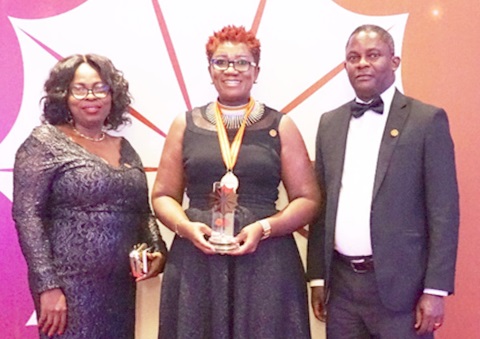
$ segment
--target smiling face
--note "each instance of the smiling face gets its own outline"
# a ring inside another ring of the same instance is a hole
[[[389,45],[383,40],[377,32],[371,31],[361,31],[352,36],[349,41],[346,48],[346,60],[344,64],[351,84],[355,91],[357,96],[364,101],[368,101],[381,94],[395,82],[395,71],[398,67],[400,63],[400,58],[395,56]]]
[[[68,106],[71,113],[77,129],[95,131],[101,130],[104,125],[104,122],[111,110],[112,100],[110,93],[103,99],[96,98],[91,91],[90,91],[84,99],[79,100],[75,98],[70,94],[68,97]],[[70,85],[70,89],[73,86],[82,86],[88,89],[92,89],[95,85],[103,82],[96,70],[86,63],[82,63],[77,69]]]
[[[246,72],[240,72],[234,69],[232,64],[225,70],[217,70],[210,64],[209,68],[210,76],[217,91],[219,100],[222,104],[230,106],[238,106],[247,103],[250,97],[250,91],[259,74],[259,67],[255,66],[251,66]],[[229,61],[242,60],[246,60],[254,63],[254,59],[246,44],[242,43],[237,43],[225,42],[220,44],[213,54],[212,59],[225,59]]]

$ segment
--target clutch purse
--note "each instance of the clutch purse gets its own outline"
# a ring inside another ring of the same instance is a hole
[[[142,276],[148,272],[148,264],[147,253],[151,252],[152,247],[147,247],[147,243],[142,243],[140,244],[136,244],[133,248],[129,255],[131,271],[133,276],[136,278]]]

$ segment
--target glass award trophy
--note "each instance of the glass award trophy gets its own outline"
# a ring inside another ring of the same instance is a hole
[[[211,224],[212,234],[209,241],[215,248],[218,253],[224,253],[232,250],[238,247],[234,240],[234,223],[235,209],[237,205],[237,196],[236,189],[238,186],[238,179],[229,171],[222,179],[220,182],[215,182],[213,185],[212,198],[212,220]]]

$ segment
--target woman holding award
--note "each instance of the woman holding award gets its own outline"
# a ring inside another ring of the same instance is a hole
[[[35,304],[41,338],[135,338],[135,281],[157,276],[163,269],[166,257],[166,248],[149,205],[147,181],[140,158],[126,139],[110,135],[106,130],[115,130],[128,121],[127,110],[130,100],[128,83],[108,58],[92,54],[71,56],[59,61],[52,69],[44,87],[46,93],[43,99],[43,124],[35,128],[17,151],[14,170],[13,214],[21,246],[28,268],[30,288]],[[152,253],[144,255],[147,268],[136,280],[130,273],[129,253],[137,243],[145,243],[152,247]]]
[[[318,211],[320,198],[312,167],[299,131],[290,118],[252,98],[250,91],[259,74],[260,44],[256,37],[242,27],[227,26],[210,37],[206,46],[211,79],[218,93],[217,100],[179,116],[172,124],[164,148],[153,190],[152,200],[155,212],[160,221],[176,233],[166,266],[162,288],[160,315],[160,338],[310,338],[306,285],[303,268],[292,232],[313,221]],[[275,208],[280,180],[284,184],[290,202],[282,211]],[[185,212],[181,206],[185,189],[189,200],[189,207]]]

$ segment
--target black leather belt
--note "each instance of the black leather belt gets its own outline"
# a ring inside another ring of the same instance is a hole
[[[346,256],[336,251],[335,252],[335,258],[351,267],[355,273],[366,273],[374,270],[373,256]]]

